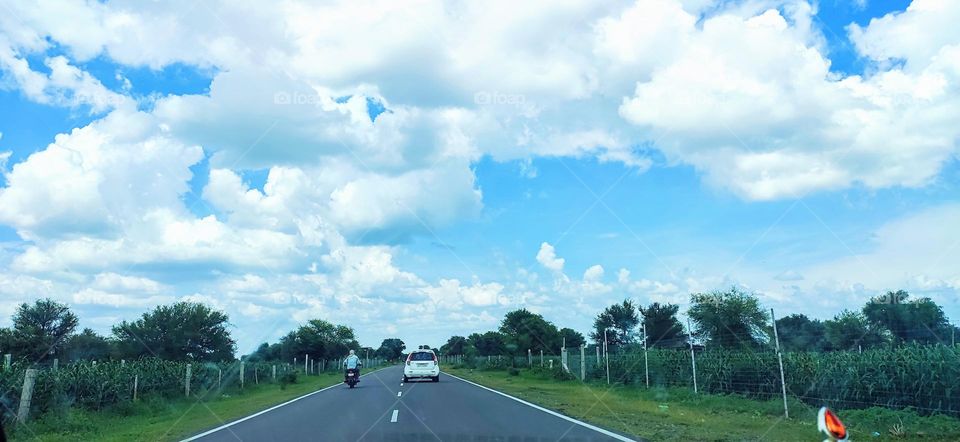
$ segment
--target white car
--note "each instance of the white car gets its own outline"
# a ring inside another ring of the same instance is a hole
[[[412,351],[408,356],[405,363],[403,380],[406,382],[412,378],[417,378],[421,379],[428,378],[434,382],[438,382],[440,373],[438,357],[432,350],[426,350],[420,349]]]

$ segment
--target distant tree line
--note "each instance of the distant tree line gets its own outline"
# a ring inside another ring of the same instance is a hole
[[[692,294],[687,315],[691,325],[686,328],[679,318],[679,305],[654,302],[647,306],[638,305],[629,299],[609,306],[596,315],[589,338],[598,345],[604,342],[614,347],[645,344],[649,348],[685,348],[690,345],[736,349],[756,349],[773,345],[774,330],[770,321],[770,311],[763,307],[757,296],[734,287],[728,290]],[[811,319],[802,314],[791,314],[776,319],[776,331],[782,348],[788,351],[819,351],[852,350],[911,344],[952,344],[959,328],[950,323],[942,308],[929,298],[912,298],[906,291],[900,290],[869,299],[859,311],[845,310],[827,320]],[[452,337],[439,349],[446,354],[480,355],[523,355],[529,349],[536,353],[557,354],[565,336],[567,347],[575,347],[584,343],[583,335],[569,328],[559,329],[540,315],[521,309],[507,312],[498,330]]]
[[[183,302],[159,306],[131,321],[123,321],[113,326],[109,335],[100,335],[88,327],[77,332],[79,320],[67,305],[48,299],[39,299],[32,304],[22,303],[12,317],[12,328],[0,328],[0,353],[9,353],[32,362],[49,362],[55,358],[64,362],[76,360],[138,359],[144,357],[155,357],[166,360],[208,362],[232,361],[236,359],[236,341],[231,337],[229,315],[199,303]],[[290,360],[307,354],[316,359],[334,359],[343,357],[351,349],[362,355],[376,356],[387,359],[399,359],[406,346],[397,338],[385,339],[379,349],[360,346],[352,328],[316,318],[290,332],[274,344],[264,343],[243,359],[254,361]]]

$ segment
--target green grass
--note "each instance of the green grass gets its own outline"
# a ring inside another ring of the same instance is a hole
[[[783,400],[758,401],[734,395],[695,395],[687,388],[651,388],[617,385],[609,387],[604,383],[582,383],[578,381],[557,381],[548,374],[522,370],[515,377],[502,370],[485,371],[457,368],[444,370],[450,373],[602,427],[651,440],[708,440],[712,441],[763,440],[805,441],[820,440],[815,423],[817,409],[797,401],[790,401],[791,420],[783,419]],[[853,440],[960,440],[960,420],[944,416],[920,416],[910,411],[898,411],[880,408],[840,411]]]
[[[300,376],[297,382],[282,389],[276,384],[263,384],[246,388],[242,393],[238,390],[230,391],[219,397],[213,397],[203,401],[154,397],[144,398],[136,403],[117,406],[99,412],[73,408],[60,412],[50,412],[15,429],[9,435],[12,440],[71,441],[81,440],[132,441],[178,440],[206,429],[212,428],[313,391],[343,381],[340,373],[325,373],[318,376]]]

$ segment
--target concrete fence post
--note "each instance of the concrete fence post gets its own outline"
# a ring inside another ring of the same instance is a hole
[[[53,367],[52,367],[54,371],[57,371],[59,366],[59,362],[58,358],[54,358],[53,361]]]
[[[645,327],[645,323],[642,323],[643,331],[643,347],[644,353],[645,371],[645,375],[646,387],[649,388],[649,369],[647,347],[647,337]]]
[[[254,371],[255,385],[258,385],[259,383],[258,376],[259,368],[256,364],[254,367]]]
[[[532,366],[532,350],[530,349],[528,349],[528,364],[531,368]]]
[[[599,345],[597,345],[596,347],[595,345],[596,355],[596,366],[599,368],[601,366],[600,349]]]
[[[540,351],[540,366],[543,367],[544,365],[544,354],[542,348]]]
[[[121,359],[121,367],[125,367],[126,361],[123,359]],[[56,359],[54,360],[55,362],[55,366],[56,364]]]
[[[219,369],[218,367],[218,380],[217,387],[219,391],[222,388],[221,384],[222,378],[222,369]]]
[[[192,372],[192,365],[188,363],[186,366],[185,381],[184,379],[185,396],[189,398],[190,394],[190,388]]]
[[[23,385],[21,390],[20,403],[18,410],[17,421],[20,423],[25,423],[29,415],[32,397],[34,390],[34,386],[37,375],[37,369],[27,369],[25,372]]]
[[[245,370],[245,364],[242,360],[240,363],[240,387],[242,390],[244,386]]]
[[[8,353],[4,355],[4,369],[5,371],[11,368],[12,356],[13,355]]]
[[[691,338],[690,337],[693,333],[689,318],[688,317],[688,331],[689,329],[688,337],[688,341],[690,349],[692,369],[693,380],[694,394],[698,393],[695,353]]]
[[[133,384],[133,401],[135,402],[137,401],[138,391],[138,374],[135,374]]]
[[[782,354],[780,346],[774,310],[771,307],[771,319],[773,326],[776,344],[776,348],[779,366],[782,395],[784,408],[785,418],[789,419],[789,413],[786,390]]]
[[[585,358],[585,345],[581,344],[580,348],[581,364],[580,363],[581,368],[580,373],[581,371],[581,381],[585,381],[585,365],[586,367]]]
[[[276,365],[273,365],[272,368],[272,378],[273,382],[276,382]]]

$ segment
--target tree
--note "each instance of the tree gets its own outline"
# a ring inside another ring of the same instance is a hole
[[[339,359],[345,357],[351,349],[356,351],[360,351],[360,346],[356,339],[352,328],[340,325],[336,325],[324,320],[314,319],[280,339],[281,351],[284,360],[289,360],[295,357],[302,358],[306,355],[314,359]]]
[[[706,340],[712,345],[727,348],[749,348],[759,346],[766,337],[768,315],[761,307],[759,301],[755,295],[742,292],[735,287],[726,292],[718,291],[707,294],[694,294],[691,298],[691,305],[688,314],[693,323],[695,336]]]
[[[572,329],[564,327],[566,328],[561,328],[559,332],[564,344],[568,347],[579,347],[585,343],[585,339],[582,334]]]
[[[648,347],[655,348],[675,348],[687,345],[687,337],[682,324],[677,317],[679,306],[672,304],[660,304],[655,302],[644,308],[640,306],[640,312],[646,334],[646,343]]]
[[[860,347],[867,348],[885,345],[890,339],[889,332],[871,323],[862,313],[845,310],[832,319],[825,322],[825,336],[833,350],[855,350]]]
[[[776,325],[781,347],[785,351],[822,351],[830,349],[830,344],[826,337],[826,331],[824,323],[818,320],[812,320],[802,314],[792,314],[776,320]]]
[[[607,341],[608,345],[622,345],[635,342],[637,325],[640,323],[637,309],[631,300],[625,300],[621,303],[611,305],[598,314],[594,322],[594,329],[591,335],[591,339],[598,343],[603,342],[604,336],[604,330],[610,329],[606,334]]]
[[[460,355],[464,354],[465,347],[470,344],[465,337],[461,336],[451,336],[448,340],[439,350],[441,354],[448,355]]]
[[[532,313],[525,309],[519,309],[507,313],[501,323],[500,331],[505,337],[506,349],[514,355],[525,354],[528,349],[534,352],[542,351],[547,354],[554,354],[559,351],[560,341],[559,332],[555,325],[544,319],[541,315]]]
[[[496,331],[489,331],[482,334],[474,333],[469,336],[468,340],[476,350],[478,355],[483,356],[491,356],[504,355],[506,351],[506,343],[504,335]]]
[[[254,362],[255,361],[275,361],[282,360],[280,353],[280,345],[276,343],[275,344],[261,343],[256,350],[245,358],[246,361]]]
[[[377,355],[384,359],[393,360],[399,359],[403,354],[403,353],[406,348],[405,343],[401,340],[397,338],[389,338],[383,340],[380,347],[377,350]]]
[[[64,353],[67,360],[104,360],[109,358],[113,349],[111,342],[105,337],[99,335],[89,328],[85,328],[81,333],[73,335],[68,338],[64,348]]]
[[[894,344],[913,342],[924,344],[930,344],[950,342],[951,326],[941,307],[929,298],[909,299],[909,295],[906,291],[898,290],[870,300],[863,308],[862,312],[869,322],[875,326],[884,328],[890,332]]]
[[[157,307],[153,310],[142,314],[141,318],[131,322],[124,321],[113,327],[113,334],[121,355],[128,358],[154,356],[164,359],[186,361],[218,361],[233,360],[236,345],[228,330],[229,320],[227,315],[202,304],[187,302],[180,302],[170,305]]]
[[[48,298],[38,300],[32,305],[24,303],[19,306],[13,317],[12,352],[16,354],[25,356],[33,360],[38,360],[55,354],[61,351],[66,343],[67,338],[72,334],[78,323],[78,319],[65,304],[58,303]]]

